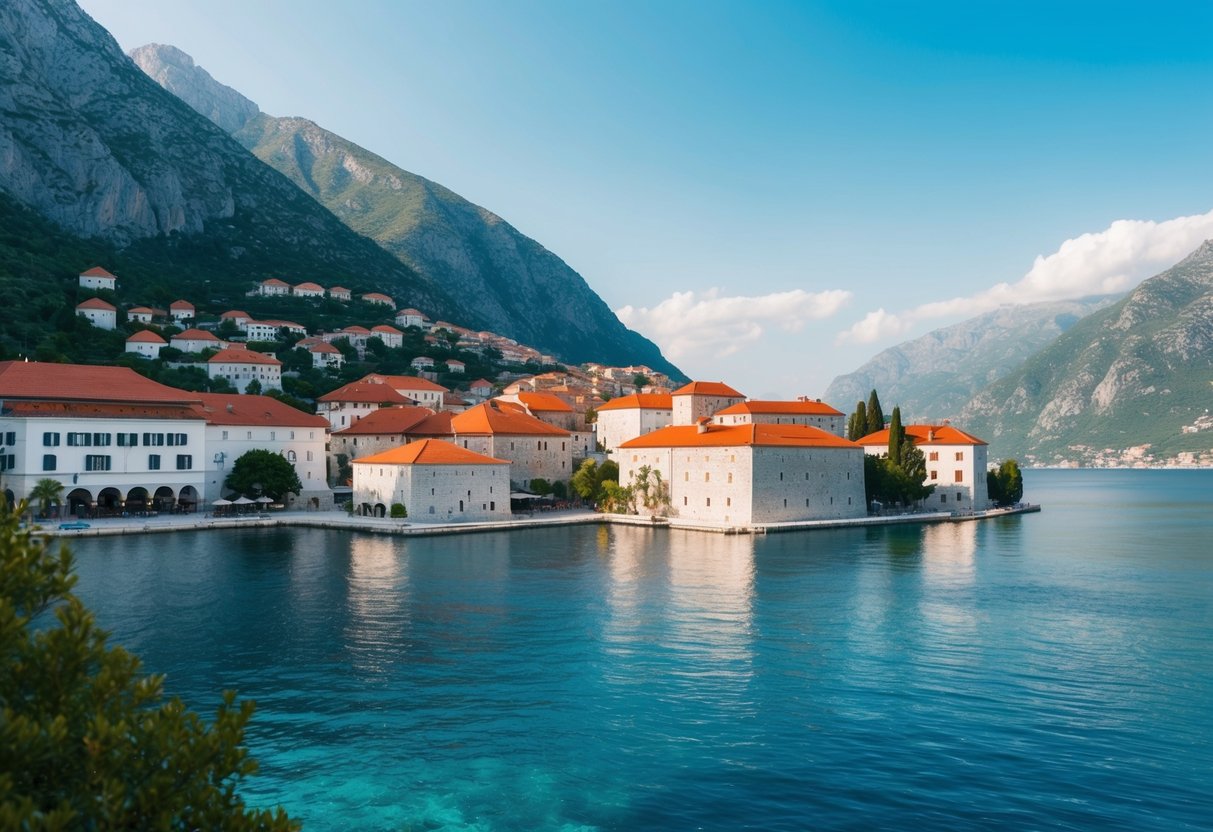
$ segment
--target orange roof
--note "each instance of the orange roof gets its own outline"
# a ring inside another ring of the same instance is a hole
[[[445,362],[448,367],[455,366],[466,366],[465,362],[455,359],[447,359]]]
[[[164,344],[168,343],[160,336],[151,330],[142,330],[125,339],[127,343],[145,343]]]
[[[277,358],[251,350],[233,348],[229,347],[221,350],[209,359],[209,363],[236,363],[270,365],[282,365]]]
[[[487,387],[491,388],[493,384],[487,380],[482,378],[471,382],[468,388],[483,387]]]
[[[279,279],[275,278],[271,278],[261,282],[261,286],[280,286],[289,288],[289,284]]]
[[[817,401],[777,401],[752,400],[732,405],[717,412],[716,415],[753,414],[817,415],[843,415],[840,411],[827,404]]]
[[[370,383],[365,381],[356,381],[345,385],[321,396],[316,400],[322,402],[348,402],[382,404],[414,404],[416,403],[404,397],[393,388],[387,385]]]
[[[441,440],[431,439],[422,439],[375,455],[353,460],[354,464],[408,464],[431,465],[509,465],[509,461],[492,458]]]
[[[245,318],[250,318],[249,314],[245,312],[237,310],[229,310],[220,315],[220,319],[233,319],[242,317]]]
[[[519,392],[518,398],[527,408],[533,412],[537,411],[546,412],[552,411],[557,412],[572,412],[572,408],[564,401],[557,396],[547,393]]]
[[[184,300],[178,300],[170,303],[170,310],[179,309],[193,309],[195,308],[193,304]]]
[[[302,325],[291,321],[272,319],[252,323],[260,323],[264,325],[271,325],[279,327],[283,327],[305,329]]]
[[[128,314],[155,314],[155,310],[147,307],[140,306],[128,309]]]
[[[100,266],[94,266],[81,273],[80,276],[85,277],[102,277],[114,279],[117,277]]]
[[[7,407],[10,399],[40,399],[74,401],[92,401],[116,403],[161,403],[184,404],[198,401],[198,394],[176,389],[151,380],[126,367],[108,366],[89,366],[38,362],[9,361],[0,363],[0,397]]]
[[[443,404],[445,405],[462,406],[469,405],[470,402],[453,393],[443,393]]]
[[[387,325],[377,325],[371,328],[371,332],[379,332],[391,334],[403,335],[402,331],[399,330],[394,327]]]
[[[294,287],[296,290],[317,291],[324,291],[323,287],[313,282],[305,282],[298,284]]]
[[[319,353],[340,354],[340,350],[336,347],[329,343],[321,341],[317,341],[306,345],[308,350],[313,353]]]
[[[209,425],[248,425],[327,428],[330,422],[324,417],[306,413],[269,396],[241,394],[198,393],[202,403],[198,409],[206,418]]]
[[[449,389],[423,378],[413,376],[391,375],[368,374],[362,381],[386,384],[398,390],[409,390],[443,392],[449,392]]]
[[[76,307],[76,309],[91,309],[116,311],[116,307],[109,303],[99,298],[94,297],[80,303]]]
[[[347,293],[350,291],[348,288],[340,286],[335,286],[330,289],[330,293]]]
[[[366,435],[403,434],[411,432],[410,429],[420,424],[429,417],[434,415],[434,411],[428,408],[409,406],[387,407],[375,410],[360,419],[349,427],[335,432],[334,435]]]
[[[747,424],[730,426],[709,424],[705,432],[700,432],[698,425],[665,427],[623,443],[620,448],[709,447],[764,446],[859,448],[857,444],[815,427],[798,425]]]
[[[667,410],[672,410],[672,394],[650,393],[652,394],[635,394],[611,399],[596,409],[600,412],[613,410],[634,409]]]
[[[55,401],[5,401],[5,415],[18,417],[93,418],[165,419],[178,420],[201,420],[201,414],[187,403],[177,406],[170,404],[125,404],[101,402]]]
[[[916,446],[929,445],[987,445],[985,441],[949,425],[915,425],[904,425],[906,435],[911,438]],[[858,439],[858,444],[869,447],[876,446],[888,446],[890,429],[886,428]]]
[[[172,339],[212,341],[216,342],[220,341],[213,333],[195,328],[191,328],[185,330],[179,334],[172,336]]]
[[[722,382],[707,382],[693,381],[674,391],[672,395],[702,395],[737,398],[744,398],[744,395]]]
[[[407,309],[401,310],[397,313],[397,317],[406,315],[413,316],[424,317],[424,314],[418,310],[413,308],[405,308]]]
[[[342,332],[358,334],[369,334],[370,330],[364,327],[357,325],[352,325],[344,328],[340,331]]]
[[[519,412],[507,412],[498,407],[495,402],[486,402],[454,416],[450,422],[455,434],[477,435],[482,434],[568,436],[569,432],[546,423],[532,416]]]
[[[361,295],[363,299],[373,299],[392,300],[390,297],[381,293],[373,292]]]

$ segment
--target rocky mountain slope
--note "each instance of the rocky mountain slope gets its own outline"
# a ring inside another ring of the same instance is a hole
[[[601,361],[619,364],[642,363],[677,377],[682,376],[650,341],[627,329],[577,272],[544,247],[497,216],[430,180],[408,172],[304,118],[277,118],[261,113],[253,102],[215,80],[175,47],[151,44],[132,51],[131,57],[147,74],[199,112],[233,134],[234,138],[333,212],[352,229],[376,241],[403,262],[461,302],[459,321],[491,329],[574,361]]]
[[[1016,455],[1035,463],[1133,464],[1199,460],[1213,445],[1209,412],[1213,405],[1213,244],[1211,240],[1172,268],[1142,283],[1121,301],[1084,318],[1010,374],[975,396],[959,415],[966,428],[990,441],[993,455]]]
[[[827,390],[824,399],[847,411],[876,388],[887,407],[901,405],[902,411],[915,421],[938,421],[955,417],[976,393],[1014,370],[1083,317],[1114,302],[1112,297],[1005,307],[941,329],[882,351],[855,371],[835,378]]]
[[[123,248],[135,273],[143,263],[175,271],[182,293],[201,291],[201,272],[218,290],[235,292],[269,275],[344,283],[352,288],[388,290],[410,302],[453,313],[456,307],[441,289],[348,228],[273,169],[256,159],[231,137],[150,80],[123,53],[111,36],[69,0],[6,0],[0,4],[0,190],[78,237],[97,237]]]

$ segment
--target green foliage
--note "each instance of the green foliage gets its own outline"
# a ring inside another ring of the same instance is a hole
[[[568,495],[568,485],[563,481],[558,480],[552,483],[552,495],[561,500],[567,499]]]
[[[408,513],[404,504],[398,502],[392,504],[390,508],[389,516],[394,519],[404,519],[408,517]]]
[[[257,379],[251,379],[246,385],[244,389],[244,393],[250,395],[258,395],[262,394],[263,390],[261,382]]]
[[[570,484],[574,493],[584,500],[594,500],[598,491],[597,463],[592,459],[585,459],[571,478]]]
[[[867,421],[866,406],[863,401],[858,401],[855,410],[848,419],[847,428],[847,438],[851,441],[856,441],[867,434]]]
[[[541,478],[535,478],[530,481],[529,485],[532,492],[541,496],[546,496],[552,492],[552,487],[548,480]]]
[[[906,439],[906,435],[902,423],[900,409],[899,407],[894,407],[890,421],[889,429],[888,448],[888,457],[895,462],[900,462],[902,455],[901,448]]]
[[[1013,459],[1006,459],[995,469],[987,472],[987,486],[989,499],[999,506],[1013,505],[1021,500],[1023,495],[1023,486],[1022,475],[1017,460]]]
[[[646,465],[638,469],[633,475],[633,479],[629,486],[629,490],[634,499],[638,501],[640,507],[650,511],[669,508],[670,502],[670,496],[668,484],[663,481],[660,471]]]
[[[272,388],[264,392],[265,396],[272,398],[304,413],[314,414],[315,410],[315,405],[304,401],[291,395],[280,389]]]
[[[632,384],[638,389],[651,385],[651,379],[646,375],[642,373],[637,373],[633,375]]]
[[[42,478],[37,481],[30,493],[30,498],[39,502],[40,516],[46,517],[52,504],[61,505],[61,500],[64,490],[64,485],[57,480],[50,478]]]
[[[600,490],[599,506],[601,510],[610,513],[620,513],[630,511],[633,497],[632,490],[621,486],[616,480],[609,479],[601,481]]]
[[[884,416],[877,392],[874,388],[870,394],[866,408],[866,434],[878,432],[884,428]]]
[[[886,456],[865,455],[865,492],[869,506],[874,500],[886,505],[902,504],[909,505],[923,499],[934,491],[934,486],[924,486],[923,477],[909,473]]]
[[[299,493],[303,488],[292,465],[283,457],[270,451],[261,449],[253,449],[240,456],[235,462],[224,483],[225,488],[251,498],[266,495],[280,500],[288,493]]]
[[[107,646],[108,634],[97,627],[93,616],[72,593],[71,554],[64,545],[54,554],[46,541],[18,528],[18,512],[0,511],[0,809],[0,829],[161,829],[286,830],[299,828],[280,808],[273,811],[248,809],[236,790],[258,768],[242,744],[253,703],[236,704],[234,692],[225,692],[215,720],[208,726],[177,698],[164,699],[162,677],[142,675],[139,660],[119,647]]]

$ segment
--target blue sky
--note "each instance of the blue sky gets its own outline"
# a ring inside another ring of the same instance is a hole
[[[568,261],[629,324],[653,338],[692,376],[725,379],[751,396],[821,394],[833,376],[853,369],[881,348],[1003,303],[1070,297],[1127,287],[1171,264],[1213,232],[1213,107],[1213,3],[980,3],[446,2],[271,0],[84,0],[81,5],[128,49],[149,42],[171,43],[274,115],[302,115],[494,211]]]

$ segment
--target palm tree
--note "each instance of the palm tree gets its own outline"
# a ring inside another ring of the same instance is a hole
[[[63,484],[53,478],[43,478],[38,481],[30,492],[30,499],[39,501],[42,517],[46,516],[51,504],[60,505],[64,488]]]

